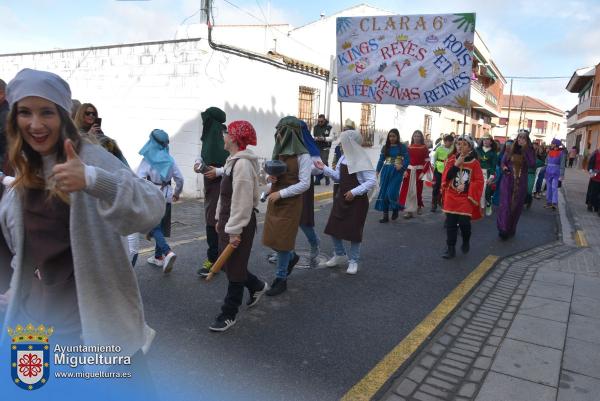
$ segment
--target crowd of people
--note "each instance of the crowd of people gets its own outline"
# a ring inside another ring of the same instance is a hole
[[[312,133],[305,122],[291,115],[277,122],[265,199],[267,203],[261,245],[273,251],[269,260],[276,265],[271,283],[251,273],[248,264],[257,227],[256,211],[260,200],[258,156],[248,147],[257,145],[257,134],[251,122],[240,120],[228,122],[224,110],[211,106],[202,113],[201,152],[192,169],[203,176],[207,253],[197,273],[206,278],[227,247],[234,250],[223,266],[229,284],[221,310],[209,328],[213,331],[225,331],[234,325],[247,288],[249,308],[257,304],[263,295],[278,296],[287,290],[288,280],[300,258],[295,250],[298,232],[302,231],[310,245],[310,266],[317,264],[322,241],[315,229],[314,186],[333,182],[334,201],[323,233],[331,237],[333,254],[324,264],[329,267],[344,266],[348,275],[358,274],[363,233],[370,206],[369,192],[378,191],[373,207],[383,213],[379,222],[385,224],[400,217],[412,220],[425,212],[423,186],[432,186],[431,213],[445,212],[446,248],[441,257],[454,259],[460,230],[462,254],[470,251],[471,221],[491,216],[495,207],[499,238],[506,240],[515,235],[522,210],[546,192],[546,208],[558,208],[558,193],[570,155],[557,138],[547,147],[531,142],[528,130],[520,130],[516,138],[500,144],[487,134],[477,143],[469,135],[442,134],[435,146],[417,129],[405,144],[398,129],[390,129],[375,167],[361,143],[363,138],[350,118],[346,120],[333,147],[334,133],[325,116],[320,115]],[[52,324],[62,342],[122,344],[128,354],[142,360],[155,332],[146,324],[135,272],[140,234],[155,241],[155,253],[146,261],[168,274],[173,268],[177,256],[169,245],[171,204],[179,199],[184,184],[183,175],[169,151],[169,134],[156,128],[138,153],[144,158],[134,174],[116,141],[103,133],[98,110],[92,103],[74,104],[68,83],[53,73],[24,69],[6,87],[6,104],[0,107],[6,121],[6,152],[2,152],[3,171],[0,210],[0,264],[10,266],[11,288],[0,296],[0,304],[6,308],[5,325],[27,322]],[[589,160],[590,184],[587,197],[588,209],[598,212],[600,204],[600,159],[595,152]]]

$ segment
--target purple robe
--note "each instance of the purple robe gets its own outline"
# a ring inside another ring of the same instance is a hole
[[[529,148],[524,153],[523,163],[520,177],[515,176],[514,166],[510,156],[506,155],[502,158],[501,169],[505,166],[509,168],[510,174],[503,174],[501,183],[500,196],[500,207],[497,217],[497,225],[498,231],[502,234],[510,236],[515,234],[517,225],[524,205],[528,187],[528,169],[535,166],[535,156],[533,149]]]

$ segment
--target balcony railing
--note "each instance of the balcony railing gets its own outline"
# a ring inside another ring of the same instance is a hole
[[[600,96],[592,96],[586,99],[577,106],[577,113],[580,114],[588,110],[600,110]]]
[[[496,109],[498,106],[498,101],[495,95],[486,89],[484,85],[483,85],[478,81],[472,81],[472,87],[482,94],[484,95],[486,101],[491,107]]]

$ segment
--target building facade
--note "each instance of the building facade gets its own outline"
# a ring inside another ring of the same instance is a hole
[[[152,129],[162,128],[171,136],[171,152],[179,164],[186,181],[183,196],[200,197],[203,192],[201,176],[193,172],[192,166],[200,150],[201,112],[211,106],[221,107],[226,113],[228,121],[243,119],[251,121],[257,129],[258,145],[253,149],[263,160],[270,157],[274,141],[275,124],[284,116],[293,115],[305,120],[312,125],[320,113],[327,114],[337,134],[341,122],[348,118],[354,119],[367,144],[380,147],[391,127],[399,129],[403,141],[408,141],[414,130],[420,129],[434,141],[442,134],[452,132],[463,133],[463,109],[431,108],[412,106],[381,105],[337,102],[337,86],[329,74],[336,49],[336,18],[340,16],[391,15],[388,11],[362,4],[296,28],[288,24],[256,25],[216,25],[212,27],[212,45],[208,39],[208,25],[198,24],[181,27],[174,40],[0,55],[0,78],[9,81],[21,68],[34,68],[56,72],[70,83],[74,99],[95,104],[103,121],[103,131],[118,142],[130,164],[135,168],[142,158],[138,153]],[[493,116],[500,113],[499,102],[505,81],[480,36],[476,34],[471,101],[467,108],[465,132],[478,137],[491,129]],[[214,43],[231,49],[225,51]]]
[[[569,114],[568,126],[570,131],[567,140],[567,146],[575,146],[579,149],[580,160],[578,164],[584,168],[587,166],[587,159],[592,152],[600,147],[600,64],[594,66],[582,68],[575,71],[566,87],[569,92],[578,94],[578,104]]]
[[[565,140],[567,132],[567,121],[565,112],[539,99],[530,96],[513,94],[512,96],[508,95],[503,95],[501,99],[502,105],[502,116],[494,121],[496,125],[492,133],[496,139],[503,141],[505,137],[514,138],[520,128],[529,129],[531,141],[548,144],[555,138]],[[509,118],[509,109],[510,111],[510,121]]]

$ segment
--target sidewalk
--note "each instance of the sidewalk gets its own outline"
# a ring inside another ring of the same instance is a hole
[[[502,260],[448,319],[445,324],[411,361],[375,398],[387,401],[417,400],[422,401],[449,400],[502,401],[588,401],[600,399],[600,219],[596,214],[588,212],[584,203],[588,178],[583,170],[567,169],[565,184],[561,192],[560,213],[560,240]]]

